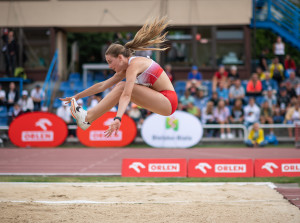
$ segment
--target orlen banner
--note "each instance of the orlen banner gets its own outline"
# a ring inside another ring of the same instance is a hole
[[[83,130],[77,127],[77,136],[80,142],[85,145],[91,147],[120,147],[125,146],[129,144],[133,141],[136,136],[137,132],[136,125],[132,119],[128,115],[123,115],[120,128],[117,135],[113,134],[108,138],[106,138],[104,132],[108,129],[110,124],[113,122],[113,118],[116,116],[116,112],[108,112],[103,115],[95,121],[92,124],[87,130]]]
[[[186,112],[181,111],[177,111],[172,115],[167,117],[156,114],[153,114],[146,118],[142,126],[141,133],[143,140],[149,145],[153,147],[163,148],[184,148],[191,147],[197,144],[201,140],[203,133],[203,129],[201,123],[198,118]]]
[[[255,162],[255,176],[258,177],[278,177],[282,176],[293,177],[299,177],[300,175],[300,159],[256,159]]]
[[[59,117],[51,113],[41,112],[33,112],[24,114],[16,118],[11,124],[8,131],[11,142],[17,146],[22,147],[55,147],[61,145],[65,140],[68,134],[67,126],[63,120]]]
[[[123,159],[122,168],[122,176],[125,177],[186,177],[187,175],[187,164],[186,159]]]
[[[252,177],[254,176],[253,171],[253,163],[252,159],[191,159],[189,160],[188,169],[188,177]]]

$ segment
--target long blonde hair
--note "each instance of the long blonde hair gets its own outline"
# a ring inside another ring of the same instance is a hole
[[[148,50],[163,51],[167,49],[169,47],[163,48],[158,47],[154,48],[149,48],[149,46],[157,45],[159,46],[165,42],[167,33],[162,34],[163,31],[169,24],[166,17],[158,18],[158,17],[151,21],[147,21],[142,27],[136,34],[133,40],[130,41],[123,46],[123,45],[115,43],[111,44],[107,50],[105,54],[106,55],[111,55],[115,57],[116,57],[121,54],[126,57],[127,57],[131,56],[134,51],[143,51]]]

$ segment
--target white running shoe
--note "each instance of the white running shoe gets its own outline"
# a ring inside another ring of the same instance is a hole
[[[87,111],[86,111],[80,106],[79,106],[74,98],[72,98],[71,102],[71,106],[70,108],[72,116],[76,119],[77,123],[78,126],[83,130],[85,130],[91,126],[91,124],[85,121],[87,115]]]

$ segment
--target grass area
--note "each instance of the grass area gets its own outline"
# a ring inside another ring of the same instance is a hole
[[[77,177],[69,176],[71,177],[63,176],[21,176],[0,176],[0,182],[261,182],[284,183],[298,183],[300,186],[300,177],[287,177],[265,178],[126,178],[118,176],[104,176],[106,177],[98,176],[83,176]]]

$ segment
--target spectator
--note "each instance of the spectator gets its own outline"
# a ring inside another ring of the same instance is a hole
[[[267,59],[267,55],[269,52],[270,51],[266,48],[264,48],[261,53],[260,57],[259,58],[259,65],[263,71],[267,71],[268,69]]]
[[[264,97],[264,101],[267,101],[268,102],[268,106],[273,110],[275,109],[277,102],[275,93],[274,95],[272,90],[268,90],[265,96]]]
[[[203,109],[204,108],[207,102],[207,100],[205,96],[204,97],[204,92],[201,90],[199,90],[196,95],[195,98],[194,105],[201,109]]]
[[[178,103],[177,110],[182,111],[184,111],[184,107],[180,101]]]
[[[230,87],[234,82],[236,80],[240,78],[238,73],[237,68],[234,64],[232,67],[231,65],[230,71],[228,75],[228,79],[230,83],[229,84]]]
[[[263,129],[261,129],[258,122],[255,122],[248,136],[248,140],[246,140],[245,144],[249,147],[263,147],[268,144],[267,143],[264,138],[264,133]]]
[[[297,100],[293,100],[293,106],[289,107],[287,111],[285,116],[285,120],[284,122],[288,124],[293,124],[300,121],[300,109],[299,102]],[[293,133],[291,128],[288,128],[289,137],[293,137]]]
[[[22,93],[22,97],[19,99],[18,104],[19,104],[21,108],[24,113],[27,112],[32,112],[34,108],[33,99],[32,101],[31,97],[28,97],[28,92],[27,90],[23,90]]]
[[[84,104],[84,101],[82,99],[78,99],[77,102],[78,106],[82,107],[84,110],[87,110],[87,108]]]
[[[293,88],[297,88],[298,84],[300,84],[300,79],[298,76],[297,78],[294,71],[291,71],[289,77],[289,78],[284,81],[284,84],[288,83],[292,83],[291,84]]]
[[[284,116],[282,116],[280,112],[280,108],[279,107],[275,107],[273,117],[273,122],[277,124],[282,124],[284,120]]]
[[[90,109],[94,107],[101,101],[101,97],[100,94],[95,94],[97,95],[92,95],[88,100],[88,109]]]
[[[142,120],[142,114],[137,105],[133,103],[131,103],[131,107],[128,111],[128,113],[129,117],[131,117],[135,122],[137,126],[140,120],[141,118]]]
[[[215,73],[212,80],[213,89],[211,90],[215,91],[218,86],[220,82],[225,82],[223,83],[227,84],[228,74],[228,73],[225,69],[224,65],[220,65],[219,68],[220,69],[216,72]]]
[[[229,92],[229,96],[230,104],[233,105],[237,99],[241,99],[244,105],[244,103],[245,91],[243,87],[242,85],[241,87],[241,83],[240,79],[236,79],[234,82],[234,85],[230,87]]]
[[[236,99],[233,107],[231,111],[231,116],[230,114],[229,120],[231,124],[243,124],[244,122],[244,117],[243,104],[241,99]],[[238,135],[238,131],[236,128],[236,135]]]
[[[191,72],[188,73],[188,79],[186,88],[189,88],[190,87],[193,80],[197,81],[196,82],[196,84],[197,88],[200,84],[201,85],[202,78],[202,74],[198,71],[198,67],[194,65],[193,67],[192,65],[192,69]]]
[[[265,79],[265,73],[262,69],[261,67],[257,67],[256,70],[256,72],[258,76],[261,81]]]
[[[40,85],[36,85],[34,89],[31,92],[31,97],[33,101],[34,105],[34,111],[40,111],[41,109],[41,104],[44,99],[45,99],[45,95],[43,90],[41,89]]]
[[[214,110],[214,117],[217,123],[221,125],[227,124],[229,123],[229,119],[230,113],[228,107],[225,106],[225,102],[224,100],[220,100],[218,103],[218,105]],[[230,128],[227,127],[226,129],[227,133],[227,138],[232,140],[233,136],[231,133]],[[225,131],[226,130],[222,127],[220,128],[221,134],[221,138],[224,139],[226,138]]]
[[[191,96],[189,91],[187,89],[182,97],[181,95],[179,102],[180,101],[182,104],[185,111],[187,108],[188,103],[192,102],[193,104],[195,100],[193,96]]]
[[[189,102],[187,105],[187,109],[186,109],[188,113],[189,113],[195,116],[200,119],[201,115],[201,113],[200,109],[196,106],[195,105],[193,102]]]
[[[284,64],[285,49],[285,45],[282,41],[281,37],[279,36],[278,36],[275,43],[273,45],[273,52],[276,58],[277,56],[278,58],[280,63],[283,64]]]
[[[271,80],[270,74],[269,72],[265,72],[265,78],[262,82],[263,94],[267,94],[265,93],[270,90],[274,93],[272,94],[277,94],[278,89],[278,85],[276,81],[272,79]]]
[[[296,69],[296,65],[295,62],[291,57],[290,55],[286,55],[284,62],[285,76],[287,78],[289,77],[290,73],[290,72],[294,71],[295,73]]]
[[[4,106],[6,103],[6,92],[2,89],[2,85],[0,83],[0,106]]]
[[[280,84],[284,79],[283,71],[284,71],[283,65],[280,62],[279,64],[279,60],[276,56],[273,60],[272,64],[270,66],[270,75],[278,84],[279,86]]]
[[[291,98],[289,99],[296,98],[297,98],[297,95],[295,89],[294,89],[292,84],[290,83],[292,82],[286,82],[285,86],[287,91],[287,95]]]
[[[171,64],[166,64],[164,68],[165,68],[165,71],[167,75],[172,83],[174,82],[174,77],[172,73],[172,68]]]
[[[64,120],[64,121],[67,125],[71,125],[73,124],[73,120],[71,116],[71,113],[69,105],[64,102],[62,102],[62,105],[57,109],[56,114],[57,116]],[[69,134],[68,135],[72,137],[74,137],[76,135],[74,130],[69,130]]]
[[[202,124],[216,124],[216,122],[214,116],[214,105],[212,101],[209,101],[206,105],[202,111],[202,117],[201,115]],[[207,131],[207,135],[208,137],[212,137],[214,134],[215,130],[214,129],[210,129]]]
[[[199,92],[198,83],[194,78],[191,82],[190,86],[187,90],[189,91],[190,95],[194,97],[195,95],[196,97],[198,90]]]
[[[273,117],[272,110],[269,106],[269,105],[268,101],[264,101],[261,107],[260,120],[261,124],[271,124],[275,123],[273,121],[272,115]],[[270,129],[270,133],[273,133],[273,129],[271,127]]]
[[[17,48],[17,43],[14,37],[14,33],[13,31],[9,31],[8,33],[6,45],[5,43],[4,48],[2,48],[2,52],[4,53],[6,60],[5,58],[6,66],[6,74],[11,77],[13,77],[16,64]]]
[[[19,95],[14,82],[10,82],[9,87],[9,89],[6,95],[7,99],[6,97],[7,105],[7,110],[9,111],[11,107],[13,107],[16,102],[18,102],[19,98]]]
[[[287,96],[287,91],[285,87],[281,87],[283,88],[280,88],[280,92],[278,97],[277,100],[277,104],[280,108],[281,115],[283,115],[284,116],[286,112],[287,107],[288,107],[290,102],[290,98],[288,94]]]
[[[251,97],[247,106],[245,106],[244,110],[245,124],[247,128],[251,125],[252,125],[256,122],[259,122],[260,113],[260,109],[255,103],[255,98]]]
[[[8,125],[20,115],[24,113],[23,112],[19,104],[17,103],[15,103],[11,110],[10,112],[9,110],[8,117]]]
[[[246,91],[248,96],[260,96],[262,93],[262,84],[258,77],[259,76],[255,73],[253,73],[251,78],[248,82],[247,84]]]
[[[226,104],[229,104],[229,92],[227,86],[224,82],[220,82],[219,84],[219,88],[218,86],[216,91],[218,94],[218,98],[225,101]]]
[[[214,106],[217,106],[220,99],[219,100],[218,93],[217,92],[213,92],[212,95],[211,99],[209,100],[213,102]]]

